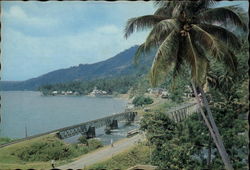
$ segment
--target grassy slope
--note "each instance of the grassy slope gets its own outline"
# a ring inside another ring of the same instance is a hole
[[[0,165],[1,169],[14,169],[18,168],[23,169],[33,168],[40,169],[42,168],[47,169],[51,168],[51,166],[50,162],[26,162],[21,160],[16,156],[11,154],[13,153],[17,150],[31,144],[42,141],[56,140],[60,140],[58,139],[52,135],[47,135],[45,136],[39,137],[34,139],[22,142],[8,146],[5,147],[0,149]],[[56,162],[57,165],[65,163],[70,161],[70,160],[68,161],[60,161]]]
[[[47,163],[40,162],[26,163],[23,161],[22,161],[12,154],[13,153],[17,150],[23,147],[34,143],[38,141],[42,141],[47,140],[53,136],[49,135],[46,135],[48,136],[45,136],[22,142],[5,147],[0,149],[0,167],[4,169],[11,169],[18,168],[22,168],[22,169],[35,167],[40,168],[49,168],[49,163],[45,164]]]

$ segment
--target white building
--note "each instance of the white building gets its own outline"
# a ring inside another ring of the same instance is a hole
[[[58,91],[54,91],[53,90],[52,95],[57,95],[58,93]]]
[[[105,95],[108,93],[105,91],[99,90],[95,87],[91,93],[88,95],[92,96]]]

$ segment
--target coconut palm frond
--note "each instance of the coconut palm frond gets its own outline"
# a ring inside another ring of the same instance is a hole
[[[180,75],[182,66],[184,63],[184,61],[182,55],[179,54],[179,51],[182,51],[180,50],[179,49],[176,57],[175,65],[173,69],[173,78],[174,80]],[[180,49],[180,46],[177,48]]]
[[[193,81],[197,84],[202,85],[205,83],[206,75],[208,67],[208,61],[205,56],[206,55],[200,55],[202,54],[201,52],[194,43],[191,38],[190,34],[188,32],[187,41],[188,45],[187,46],[188,48],[186,52],[186,56],[187,61],[190,65],[191,69],[191,76]]]
[[[151,70],[151,83],[154,87],[155,86],[164,78],[165,78],[168,73],[171,69],[173,65],[174,61],[175,62],[178,49],[179,40],[178,38],[178,34],[176,31],[172,31],[169,35],[160,46],[157,52],[152,65]]]
[[[202,11],[209,8],[210,7],[211,7],[217,2],[213,0],[198,0],[200,1],[196,2],[196,6],[195,7],[197,12]]]
[[[226,24],[233,24],[236,26],[241,28],[245,31],[247,31],[247,27],[245,23],[242,21],[241,17],[241,13],[238,13],[230,7],[220,7],[218,8],[212,8],[204,11],[198,14],[197,18],[200,22],[207,23],[211,23]]]
[[[168,1],[154,1],[154,5],[157,7],[159,7],[166,6],[168,3]]]
[[[233,6],[229,6],[225,7],[233,11],[238,14],[238,15],[242,20],[243,22],[245,18],[248,17],[247,13],[243,8],[238,5],[231,5]]]
[[[173,0],[165,1],[161,0],[163,1],[155,1],[154,4],[156,7],[171,7],[175,5],[176,3],[177,2]]]
[[[145,50],[146,52],[150,50],[153,47],[159,46],[165,39],[173,30],[177,30],[178,32],[179,26],[176,19],[168,19],[166,20],[164,20],[155,25],[155,26],[151,31],[148,36],[145,42]]]
[[[183,5],[185,9],[189,9],[185,11],[188,12],[192,15],[195,15],[201,12],[202,11],[204,11],[210,7],[212,7],[215,2],[216,1],[210,0],[198,0],[194,1],[190,0],[192,1],[183,1],[182,4]]]
[[[195,48],[198,55],[197,62],[197,80],[198,80],[200,85],[203,86],[206,82],[207,75],[209,67],[209,61],[207,57],[206,56],[206,52],[201,48],[199,44],[193,42],[195,41],[192,40],[194,48]]]
[[[171,18],[172,16],[173,7],[172,6],[168,7],[169,6],[164,6],[159,8],[155,11],[154,15],[158,15],[168,17],[166,18]]]
[[[144,43],[140,45],[137,50],[133,58],[134,58],[133,62],[135,62],[133,63],[137,65],[139,62],[140,58],[143,54],[144,52],[145,44]]]
[[[206,51],[210,52],[210,55],[214,57],[219,61],[223,61],[226,65],[229,68],[233,71],[235,71],[237,66],[237,63],[234,55],[232,51],[231,51],[222,43],[212,35],[207,32],[200,27],[194,24],[192,24],[192,30],[195,30],[194,35],[193,35],[200,44],[200,45],[204,47]]]
[[[184,2],[180,2],[174,6],[172,13],[172,17],[176,18],[180,16],[180,14],[184,8],[185,4],[184,6]]]
[[[219,77],[218,76],[213,73],[215,72],[209,71],[208,72],[207,77],[207,81],[209,84],[209,86],[217,88],[218,86],[219,88]]]
[[[153,27],[156,24],[161,21],[168,18],[165,18],[167,17],[152,15],[145,15],[147,16],[143,16],[129,19],[127,22],[124,32],[125,32],[125,38],[128,38],[134,31],[143,30],[147,28]]]
[[[179,44],[178,49],[179,49],[177,53],[177,56],[174,69],[173,70],[173,76],[174,80],[178,77],[181,72],[181,69],[184,63],[184,59],[186,58],[187,51],[186,53],[187,49],[186,37],[185,39],[185,37],[180,37],[179,40]]]
[[[231,32],[222,27],[208,24],[197,24],[197,26],[198,26],[210,34],[211,34],[218,39],[219,39],[225,43],[228,46],[233,49],[240,49],[241,47],[241,43],[237,36],[236,36]]]

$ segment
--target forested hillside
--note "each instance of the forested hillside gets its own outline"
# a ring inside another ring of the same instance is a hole
[[[43,75],[36,78],[33,78],[25,81],[17,82],[3,82],[5,81],[0,82],[0,90],[37,90],[41,86],[51,84],[63,83],[75,81],[86,81],[99,79],[106,78],[111,78],[121,76],[140,74],[146,73],[149,68],[153,58],[153,53],[147,55],[141,63],[140,65],[135,65],[133,61],[133,57],[138,47],[139,46],[134,46],[126,50],[107,60],[92,64],[79,64],[78,66],[74,66],[69,68],[57,70]]]

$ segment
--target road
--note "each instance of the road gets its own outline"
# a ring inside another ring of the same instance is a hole
[[[92,152],[85,155],[79,159],[75,161],[65,165],[58,167],[60,169],[83,169],[83,168],[99,162],[110,158],[113,156],[126,150],[130,147],[131,147],[137,142],[141,139],[142,139],[142,135],[139,134],[132,137],[124,139],[120,141],[115,142],[113,147],[109,146],[106,146],[98,150]]]

